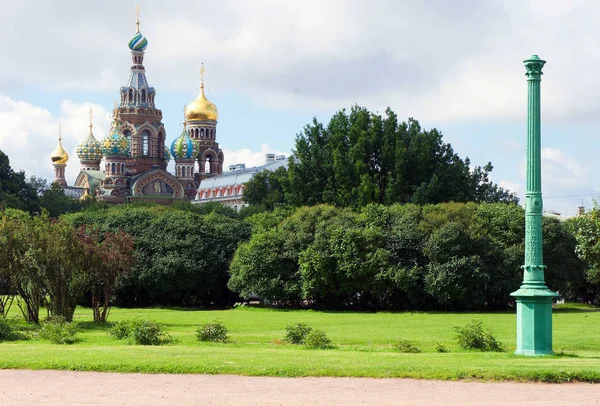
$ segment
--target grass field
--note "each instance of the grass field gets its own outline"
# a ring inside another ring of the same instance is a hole
[[[560,355],[545,357],[525,357],[513,355],[515,338],[515,315],[510,313],[369,313],[289,311],[248,308],[219,311],[176,309],[113,309],[108,321],[130,320],[137,318],[150,319],[162,324],[174,340],[171,344],[155,347],[136,346],[115,339],[106,334],[110,325],[97,325],[92,322],[91,310],[79,308],[74,318],[79,327],[78,342],[73,345],[56,345],[36,339],[0,343],[0,368],[52,369],[160,373],[191,373],[232,374],[292,377],[303,376],[404,377],[426,379],[467,379],[559,382],[576,381],[600,382],[600,310],[587,306],[563,305],[554,310],[554,350]],[[460,350],[456,344],[453,326],[462,326],[474,319],[481,320],[507,348],[506,353],[485,353]],[[285,326],[301,322],[325,331],[337,347],[329,350],[311,350],[281,342]],[[224,344],[198,342],[194,334],[198,326],[216,319],[223,321],[229,330],[231,342]],[[408,340],[424,352],[416,354],[399,353],[392,345],[401,340]],[[451,352],[438,354],[435,349],[437,343],[443,343]]]

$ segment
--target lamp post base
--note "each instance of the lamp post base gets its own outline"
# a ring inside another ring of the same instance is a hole
[[[523,286],[517,291],[510,295],[516,298],[517,308],[517,347],[515,354],[519,355],[534,356],[553,355],[552,346],[552,300],[559,295],[549,290],[546,286],[537,286],[534,288]]]

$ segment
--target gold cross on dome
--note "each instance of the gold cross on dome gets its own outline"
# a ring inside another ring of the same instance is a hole
[[[204,88],[204,74],[205,72],[204,65],[202,62],[200,71],[201,79],[201,88]]]
[[[139,13],[140,9],[139,5],[136,5],[136,32],[140,33],[139,32],[139,23],[140,25],[139,18]]]
[[[58,139],[60,142],[61,138],[61,134],[62,126],[60,119],[58,122]]]

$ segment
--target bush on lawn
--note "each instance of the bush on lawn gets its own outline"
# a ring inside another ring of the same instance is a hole
[[[39,333],[39,337],[45,340],[47,340],[55,344],[71,344],[75,343],[77,331],[75,324],[71,322],[67,322],[63,316],[53,316],[43,323]]]
[[[285,334],[284,341],[293,344],[303,344],[305,341],[307,336],[313,329],[307,325],[303,323],[298,323],[294,325],[290,325],[285,328],[286,333]]]
[[[227,342],[229,337],[228,336],[228,330],[222,321],[216,320],[214,321],[203,325],[197,329],[196,334],[199,341],[220,342]]]
[[[505,351],[503,344],[494,337],[491,332],[483,328],[481,320],[473,320],[463,327],[455,327],[456,334],[456,338],[460,347],[464,349],[471,349],[483,351],[488,351],[501,352]]]
[[[312,349],[329,349],[334,347],[331,341],[325,332],[316,329],[312,330],[308,333],[304,342],[307,348]]]

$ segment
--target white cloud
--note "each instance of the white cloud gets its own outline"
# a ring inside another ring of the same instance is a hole
[[[261,150],[257,152],[247,149],[233,150],[223,149],[224,157],[224,170],[228,170],[229,165],[244,163],[247,167],[259,166],[265,164],[265,155],[268,153],[274,153],[277,155],[285,155],[286,157],[290,156],[290,152],[277,151],[267,144],[261,144]]]
[[[600,8],[592,0],[526,0],[519,2],[468,0],[453,2],[442,0],[407,1],[379,0],[372,4],[358,0],[307,0],[301,2],[285,0],[198,2],[180,0],[175,8],[171,3],[142,0],[141,29],[149,41],[146,59],[150,81],[160,90],[191,90],[197,85],[199,62],[206,62],[208,84],[217,92],[233,89],[244,92],[263,105],[312,111],[337,109],[356,102],[380,111],[389,105],[402,116],[451,121],[490,118],[524,118],[526,85],[522,60],[534,52],[549,61],[545,69],[543,99],[544,111],[550,119],[596,118],[595,112],[600,106],[596,88],[600,85],[594,73],[600,69],[600,59],[592,51],[600,34]],[[126,44],[134,29],[133,3],[115,10],[114,3],[93,3],[65,0],[59,4],[25,0],[3,4],[3,17],[12,23],[0,26],[1,44],[0,89],[22,83],[54,89],[89,90],[115,90],[130,59]],[[34,53],[27,44],[36,44]]]
[[[62,142],[63,146],[70,156],[66,171],[67,180],[71,185],[79,171],[79,164],[75,151],[78,144],[86,138],[89,131],[89,107],[93,108],[95,112],[94,119],[94,133],[97,139],[103,138],[109,125],[108,112],[100,106],[92,103],[76,103],[64,100],[61,104],[61,117],[54,116],[47,110],[22,101],[16,101],[0,94],[0,150],[7,154],[11,162],[11,167],[15,170],[24,170],[28,176],[34,175],[51,181],[53,177],[53,170],[50,155],[57,145],[58,129],[58,120],[62,125]]]
[[[507,190],[508,190],[516,195],[521,199],[521,203],[525,202],[524,201],[523,196],[524,195],[523,190],[524,189],[522,184],[513,181],[507,180],[502,180],[498,182],[499,186]]]

